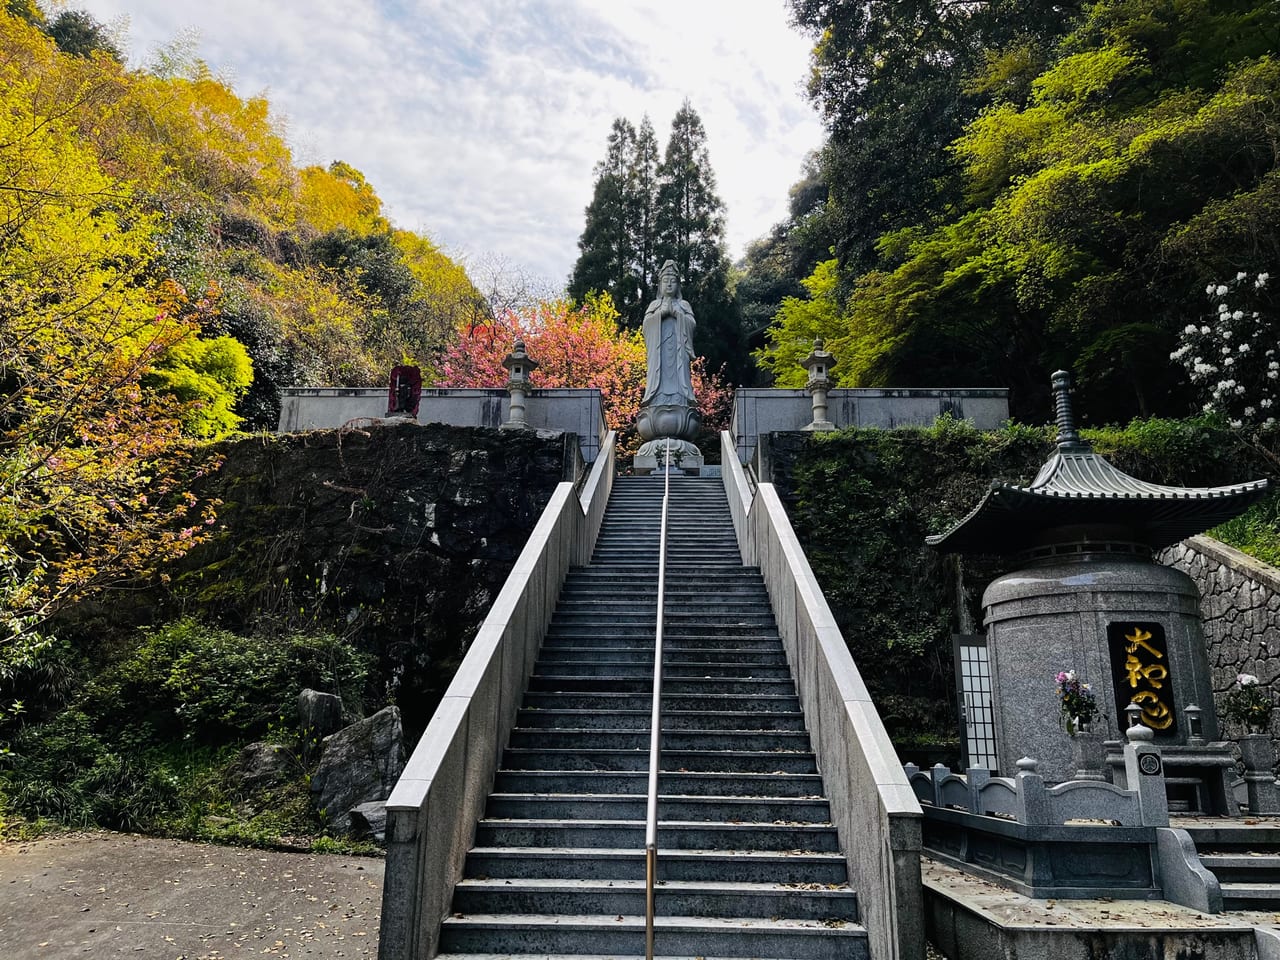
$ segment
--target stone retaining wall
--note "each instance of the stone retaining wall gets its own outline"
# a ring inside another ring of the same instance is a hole
[[[1252,673],[1280,702],[1280,571],[1212,538],[1197,536],[1172,546],[1158,555],[1160,561],[1183,571],[1192,577],[1201,592],[1201,609],[1215,698],[1219,698],[1232,686],[1238,673]],[[1244,732],[1228,729],[1225,733],[1232,735]],[[1272,736],[1277,729],[1273,718]]]

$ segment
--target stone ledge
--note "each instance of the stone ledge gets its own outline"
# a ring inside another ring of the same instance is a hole
[[[1223,564],[1233,571],[1265,585],[1273,591],[1280,592],[1280,570],[1220,541],[1203,535],[1198,535],[1183,541],[1181,545],[1211,558]]]
[[[1016,957],[1025,960],[1114,960],[1119,958],[1188,956],[1210,960],[1255,960],[1255,928],[1250,919],[1208,915],[1161,900],[1069,900],[1033,899],[927,858],[922,858],[926,929],[930,939],[952,960],[989,960],[993,957]]]

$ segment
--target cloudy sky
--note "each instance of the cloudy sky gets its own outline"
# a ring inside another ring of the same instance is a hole
[[[788,187],[798,176],[803,156],[821,143],[821,126],[802,93],[809,42],[788,25],[784,0],[241,0],[73,0],[102,21],[125,25],[130,63],[146,64],[158,46],[195,31],[199,55],[244,96],[265,93],[284,123],[296,159],[303,164],[344,160],[362,170],[374,184],[395,224],[422,232],[468,262],[503,260],[561,286],[573,266],[593,178],[613,118],[622,114],[637,124],[647,111],[664,146],[674,112],[687,97],[703,119],[721,197],[727,206],[727,237],[732,258],[784,215]]]

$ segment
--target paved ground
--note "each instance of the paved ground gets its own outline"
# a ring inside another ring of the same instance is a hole
[[[23,843],[0,844],[0,954],[6,960],[52,960],[89,956],[96,960],[227,960],[254,957],[295,958],[376,958],[384,862],[373,858],[271,852],[178,842],[122,834],[90,833]]]

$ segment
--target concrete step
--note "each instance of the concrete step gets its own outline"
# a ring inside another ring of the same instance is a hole
[[[719,692],[706,694],[672,693],[664,687],[662,699],[664,711],[693,712],[776,712],[791,713],[800,710],[798,698],[793,695],[756,696],[728,694]],[[568,693],[530,691],[525,694],[524,706],[532,709],[617,710],[648,710],[651,706],[652,694],[608,691]]]
[[[456,886],[453,909],[466,915],[483,914],[642,915],[646,912],[644,880],[553,878],[502,878],[498,879],[464,879]],[[835,918],[855,923],[858,919],[856,897],[848,886],[810,890],[778,883],[665,880],[655,891],[655,911],[656,915],[713,916],[748,918],[824,919]]]
[[[599,583],[580,583],[566,586],[561,601],[590,602],[607,602],[615,604],[645,603],[656,604],[656,582],[631,586],[618,582],[603,582]],[[752,602],[769,604],[768,594],[761,585],[742,583],[737,584],[719,583],[707,589],[678,589],[668,582],[665,593],[667,605],[684,605],[705,602],[710,599],[722,602]]]
[[[664,606],[664,622],[668,627],[704,624],[715,629],[725,625],[736,626],[748,624],[765,628],[774,628],[776,623],[772,610],[763,610],[746,605],[734,606],[720,605],[709,601],[696,606]],[[590,608],[556,608],[551,624],[553,629],[560,626],[595,626],[606,628],[612,624],[619,625],[626,624],[651,628],[656,617],[657,603],[640,609],[619,605],[612,609],[606,607]]]
[[[663,693],[729,693],[755,695],[795,695],[794,683],[790,680],[758,679],[721,679],[717,681],[703,679],[665,678],[663,684]],[[612,691],[617,692],[652,692],[652,680],[614,675],[594,677],[576,677],[558,674],[536,674],[531,677],[529,689],[538,691],[571,692]]]
[[[664,638],[707,637],[745,637],[753,639],[769,638],[777,639],[777,632],[771,624],[727,622],[719,619],[716,623],[692,621],[688,622],[666,622],[664,626]],[[651,639],[655,630],[655,622],[575,623],[553,622],[548,632],[548,637],[562,638],[577,637],[646,637]]]
[[[667,731],[696,730],[772,730],[805,731],[803,714],[797,711],[792,713],[736,712],[681,712],[664,710],[662,717],[662,729]],[[651,711],[642,709],[635,710],[604,712],[597,710],[559,710],[521,709],[516,722],[520,728],[570,729],[651,730]]]
[[[782,851],[792,850],[838,852],[834,827],[821,824],[781,824],[660,821],[658,832],[659,850],[759,850]],[[615,820],[501,819],[483,818],[478,822],[475,845],[485,847],[548,847],[561,848],[633,846],[636,850],[644,850],[645,820]]]
[[[667,596],[663,607],[668,615],[713,615],[746,614],[773,617],[773,611],[767,597],[738,598],[734,597],[687,596],[678,598]],[[614,598],[582,598],[567,592],[556,606],[555,614],[590,615],[605,614],[609,616],[621,615],[643,617],[656,612],[658,605],[656,593],[645,598],[624,599]]]
[[[731,661],[764,665],[786,665],[786,656],[777,641],[743,641],[706,647],[675,646],[664,642],[664,662],[677,661],[687,663]],[[561,641],[553,643],[543,643],[538,660],[545,662],[592,659],[601,662],[653,663],[653,644],[632,644],[604,647],[596,645],[587,646]]]
[[[808,920],[756,920],[663,916],[655,919],[655,947],[664,956],[733,957],[786,957],[795,960],[860,960],[869,956],[865,930],[859,924]],[[489,914],[446,918],[440,931],[440,954],[473,953],[536,954],[644,955],[644,917],[624,915],[584,916],[563,915]]]
[[[704,880],[731,882],[752,882],[844,884],[847,876],[846,862],[839,852],[754,851],[746,850],[664,850],[660,853],[658,876],[661,881]],[[503,848],[475,847],[468,854],[466,868],[468,876],[512,878],[582,878],[642,880],[646,877],[644,851],[637,848]]]
[[[656,573],[646,570],[628,571],[625,564],[604,566],[596,565],[572,567],[566,576],[566,582],[571,584],[588,583],[618,583],[624,586],[656,586]],[[752,566],[742,566],[731,570],[716,570],[713,575],[717,581],[750,584],[762,587],[763,581],[759,568]],[[700,581],[673,581],[668,585],[674,589],[694,589],[700,585]]]
[[[794,752],[808,752],[810,744],[808,731],[766,731],[749,730],[698,730],[664,731],[661,737],[662,749],[675,751],[704,749],[715,752],[748,749],[759,751]],[[515,727],[511,734],[510,746],[514,748],[535,749],[591,749],[648,750],[650,743],[649,730],[601,729],[548,729]]]
[[[1224,910],[1256,910],[1275,911],[1280,908],[1280,885],[1268,882],[1233,882],[1220,882]]]
[[[785,797],[811,797],[821,795],[823,787],[818,774],[792,774],[696,773],[667,771],[660,774],[660,789],[665,793],[688,796]],[[496,776],[494,790],[500,793],[579,794],[595,791],[617,795],[646,796],[648,776],[646,771],[526,771],[500,770]]]
[[[1243,852],[1211,853],[1200,853],[1201,863],[1223,882],[1266,883],[1280,885],[1280,854],[1272,852],[1262,853]]]
[[[670,661],[664,658],[663,673],[664,680],[684,678],[717,678],[750,679],[764,678],[786,680],[792,675],[786,665],[711,662],[703,663],[686,663]],[[576,661],[553,657],[549,660],[539,660],[535,670],[553,670],[561,676],[584,677],[608,676],[637,678],[653,676],[654,668],[652,663]]]
[[[784,823],[827,824],[831,817],[826,800],[816,798],[768,797],[679,796],[665,793],[659,797],[658,814],[662,821],[732,823]],[[647,798],[643,796],[594,794],[580,795],[556,795],[525,793],[510,794],[492,793],[489,797],[486,813],[488,818],[497,820],[508,819],[643,821],[646,816]]]
[[[762,750],[671,750],[663,748],[662,760],[663,769],[688,772],[759,773],[815,773],[817,769],[813,752],[788,753]],[[649,770],[648,749],[617,749],[549,748],[536,746],[531,748],[509,747],[504,754],[504,767],[514,770],[598,771],[620,771]]]

